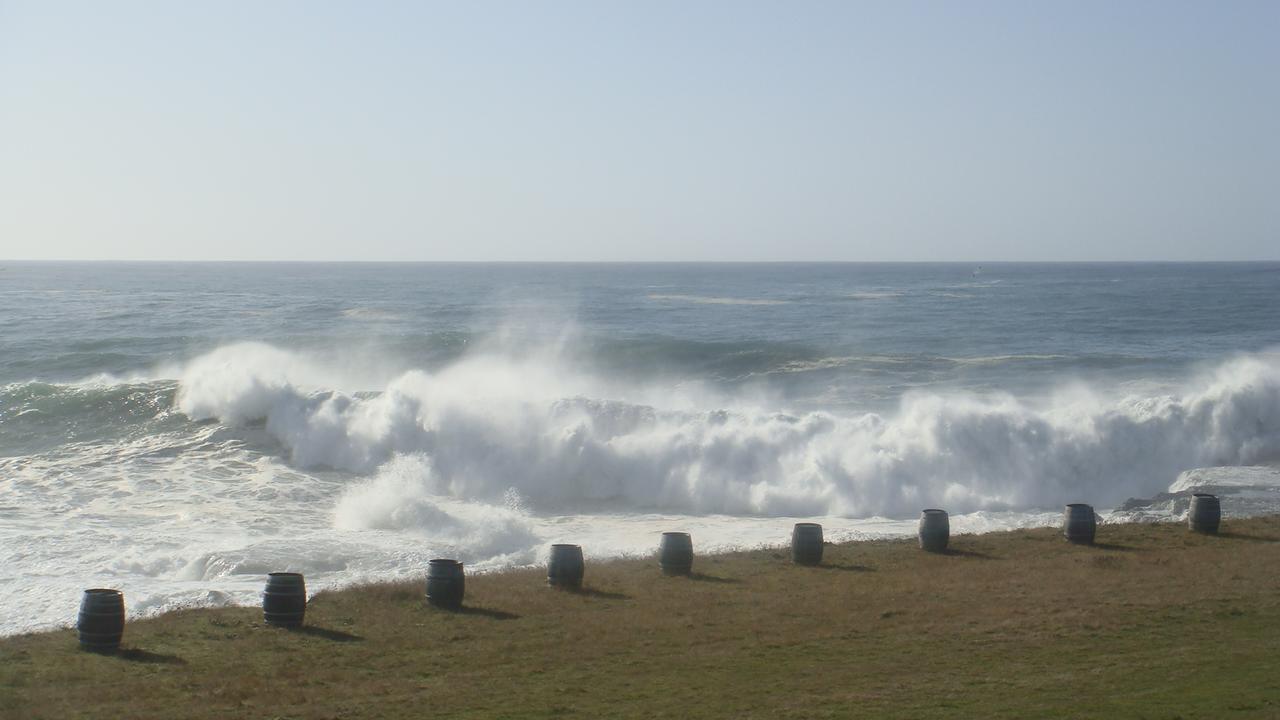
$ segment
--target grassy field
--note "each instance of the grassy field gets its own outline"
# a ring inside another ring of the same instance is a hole
[[[0,639],[0,716],[7,718],[405,718],[714,717],[759,718],[1129,717],[1136,718],[1280,718],[1280,516],[1226,523],[1223,536],[1199,536],[1173,524],[1101,526],[1096,547],[1071,546],[1049,529],[952,538],[953,553],[932,556],[901,540],[827,546],[823,568],[793,567],[785,550],[762,550],[697,559],[693,578],[663,578],[652,559],[587,565],[587,590],[576,594],[547,588],[537,569],[470,577],[465,611],[453,613],[425,607],[421,584],[379,585],[316,595],[307,609],[308,628],[297,632],[265,627],[256,608],[187,611],[128,624],[120,656],[81,653],[71,630]]]

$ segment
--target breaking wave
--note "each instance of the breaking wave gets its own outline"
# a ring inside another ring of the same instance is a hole
[[[1280,358],[1269,353],[1231,359],[1170,395],[1107,397],[1083,387],[1061,389],[1050,401],[1034,403],[1011,396],[908,394],[891,413],[850,415],[815,412],[791,414],[734,402],[623,388],[564,370],[550,357],[471,356],[438,372],[407,371],[372,393],[345,392],[300,356],[267,345],[226,346],[191,363],[181,378],[175,406],[192,419],[263,425],[297,466],[381,474],[340,501],[336,522],[350,526],[398,528],[450,521],[428,496],[496,504],[514,490],[535,511],[562,512],[600,507],[771,516],[904,517],[935,503],[957,512],[1037,508],[1084,500],[1103,506],[1165,489],[1180,471],[1203,466],[1260,464],[1280,460]]]

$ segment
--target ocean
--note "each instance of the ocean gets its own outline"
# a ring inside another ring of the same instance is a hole
[[[579,542],[591,560],[652,553],[663,530],[689,530],[697,552],[787,543],[792,522],[817,520],[832,540],[909,535],[922,507],[951,511],[953,533],[1056,524],[1064,502],[1091,502],[1106,522],[1177,519],[1192,487],[1217,488],[1228,516],[1280,509],[1280,263],[1146,264],[555,264],[55,263],[3,262],[0,274],[0,635],[71,624],[84,587],[120,587],[134,616],[188,606],[256,603],[267,571],[303,571],[312,592],[359,582],[421,577],[431,557],[457,557],[473,572],[539,563],[552,542]]]

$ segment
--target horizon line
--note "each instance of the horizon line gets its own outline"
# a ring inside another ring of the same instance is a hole
[[[1020,264],[1088,264],[1100,265],[1145,264],[1221,264],[1280,263],[1280,257],[1213,260],[1194,259],[1190,260],[1148,259],[1126,260],[994,260],[986,259],[964,260],[401,260],[267,259],[120,259],[98,258],[75,259],[59,258],[0,258],[0,263],[29,264],[43,263],[48,264],[245,264],[372,264],[533,265],[675,265],[679,264],[736,265],[773,265],[792,264],[796,265],[909,264],[1003,265]]]

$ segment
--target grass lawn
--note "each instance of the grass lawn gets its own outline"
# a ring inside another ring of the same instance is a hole
[[[543,571],[534,569],[468,577],[465,610],[453,613],[427,607],[421,583],[368,586],[314,596],[301,632],[267,627],[255,607],[187,611],[127,624],[122,653],[106,657],[79,651],[72,629],[0,639],[0,718],[501,718],[619,717],[866,718],[1280,718],[1280,517],[1225,521],[1222,536],[1198,536],[1175,524],[1099,526],[1097,547],[1072,546],[1051,529],[953,537],[949,555],[924,554],[910,541],[879,541],[828,546],[822,568],[794,567],[785,548],[696,558],[694,578],[662,577],[653,559],[588,564],[585,592],[571,593],[545,587]]]

